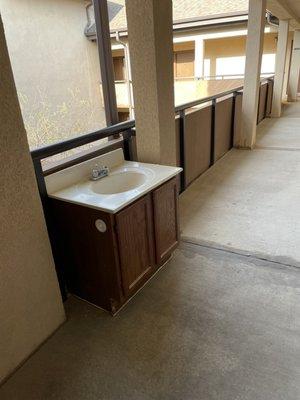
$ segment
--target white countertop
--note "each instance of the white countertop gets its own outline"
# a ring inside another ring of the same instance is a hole
[[[97,209],[111,213],[115,213],[181,172],[182,168],[166,166],[161,165],[127,161],[124,160],[122,149],[118,149],[111,152],[68,168],[50,175],[45,178],[47,190],[49,197]],[[96,163],[99,165],[107,165],[110,170],[109,176],[95,181],[90,180],[91,169]],[[131,179],[134,188],[130,190],[122,191],[123,186],[131,183]],[[111,193],[115,190],[114,186],[121,191],[118,193]]]

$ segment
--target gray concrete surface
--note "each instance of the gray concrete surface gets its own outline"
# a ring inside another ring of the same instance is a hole
[[[238,252],[247,253],[293,265],[300,265],[300,128],[300,118],[294,118],[298,109],[300,117],[300,103],[290,105],[292,118],[287,117],[287,107],[283,118],[265,120],[259,127],[258,144],[267,148],[262,149],[258,148],[252,151],[240,150],[235,149],[229,152],[210,169],[193,183],[180,197],[180,211],[182,235],[183,239],[191,242],[204,243],[217,247],[233,249]]]
[[[293,103],[286,103],[283,107],[282,118],[266,118],[259,124],[256,147],[259,148],[287,149],[292,150],[300,150],[300,102]]]
[[[44,346],[28,360],[26,364],[0,389],[0,400],[126,400],[184,400],[295,400],[300,398],[300,334],[299,269],[195,245],[183,244],[172,259],[115,319],[95,308],[72,297],[66,302],[68,320]]]
[[[259,127],[259,133],[257,139],[257,148],[262,148],[285,149],[296,150],[300,151],[300,134],[299,130],[300,124],[300,118],[288,117],[277,119],[273,118],[271,119],[267,118],[262,121]]]

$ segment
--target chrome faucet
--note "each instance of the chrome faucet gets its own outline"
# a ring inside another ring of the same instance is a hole
[[[95,181],[102,178],[106,176],[108,176],[109,172],[109,168],[106,166],[95,164],[96,165],[92,168],[91,175],[91,180]]]

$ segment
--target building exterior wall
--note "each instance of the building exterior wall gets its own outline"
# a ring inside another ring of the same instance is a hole
[[[84,34],[84,29],[87,21],[84,0],[0,0],[0,9],[4,25],[15,80],[29,142],[31,148],[58,141],[67,138],[98,129],[106,125],[101,90],[97,46],[95,42],[88,41]]]
[[[238,36],[210,39],[206,39],[204,47],[204,76],[210,76],[236,74],[236,78],[240,78],[244,73],[245,58],[246,38],[245,34]],[[174,59],[174,75],[175,81],[174,85],[175,93],[175,103],[177,105],[203,97],[205,97],[209,91],[207,82],[194,81],[192,71],[194,71],[194,63],[195,45],[194,36],[185,36],[185,41],[173,43]],[[277,39],[277,33],[265,33],[264,42],[263,67],[261,72],[268,73],[273,73],[275,66],[275,59]],[[128,106],[128,97],[125,83],[119,81],[116,85],[117,101],[119,107],[123,112]],[[122,52],[119,48],[113,51],[113,57],[119,57]],[[226,84],[216,83],[220,87],[220,91],[225,90]],[[230,81],[228,85],[233,84]]]
[[[0,96],[1,100],[0,115],[0,236],[1,243],[0,248],[0,383],[27,357],[63,322],[65,317],[57,280],[50,246],[28,146],[15,88],[0,16]]]
[[[205,62],[206,66],[205,71],[205,75],[215,76],[215,75],[232,74],[244,74],[246,41],[246,36],[235,36],[237,37],[226,38],[210,39],[205,41]],[[264,44],[262,66],[262,72],[274,72],[276,48],[276,39],[277,35],[274,33],[266,33],[264,39]]]

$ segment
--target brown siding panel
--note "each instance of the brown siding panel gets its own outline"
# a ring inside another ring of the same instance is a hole
[[[267,93],[268,85],[267,83],[260,85],[259,95],[258,114],[257,122],[259,123],[260,122],[265,118],[266,105],[267,97]]]
[[[270,80],[268,83],[268,94],[266,110],[266,116],[269,116],[271,113],[272,102],[273,92],[273,84],[274,84],[273,80]]]
[[[175,119],[175,132],[176,150],[176,164],[179,168],[181,166],[180,153],[180,120],[179,116],[176,116]]]
[[[211,132],[211,106],[206,107],[186,114],[185,121],[185,136],[184,140],[185,146],[185,161],[186,181],[186,185],[188,185],[195,179],[208,169],[210,164],[210,154]]]
[[[215,161],[222,157],[231,147],[231,141],[232,119],[232,105],[233,99],[229,97],[228,99],[217,102],[216,107],[216,111],[215,118],[216,116],[215,125]]]
[[[241,133],[242,125],[242,104],[243,94],[240,94],[236,96],[235,105],[234,126],[234,143],[237,143]]]

